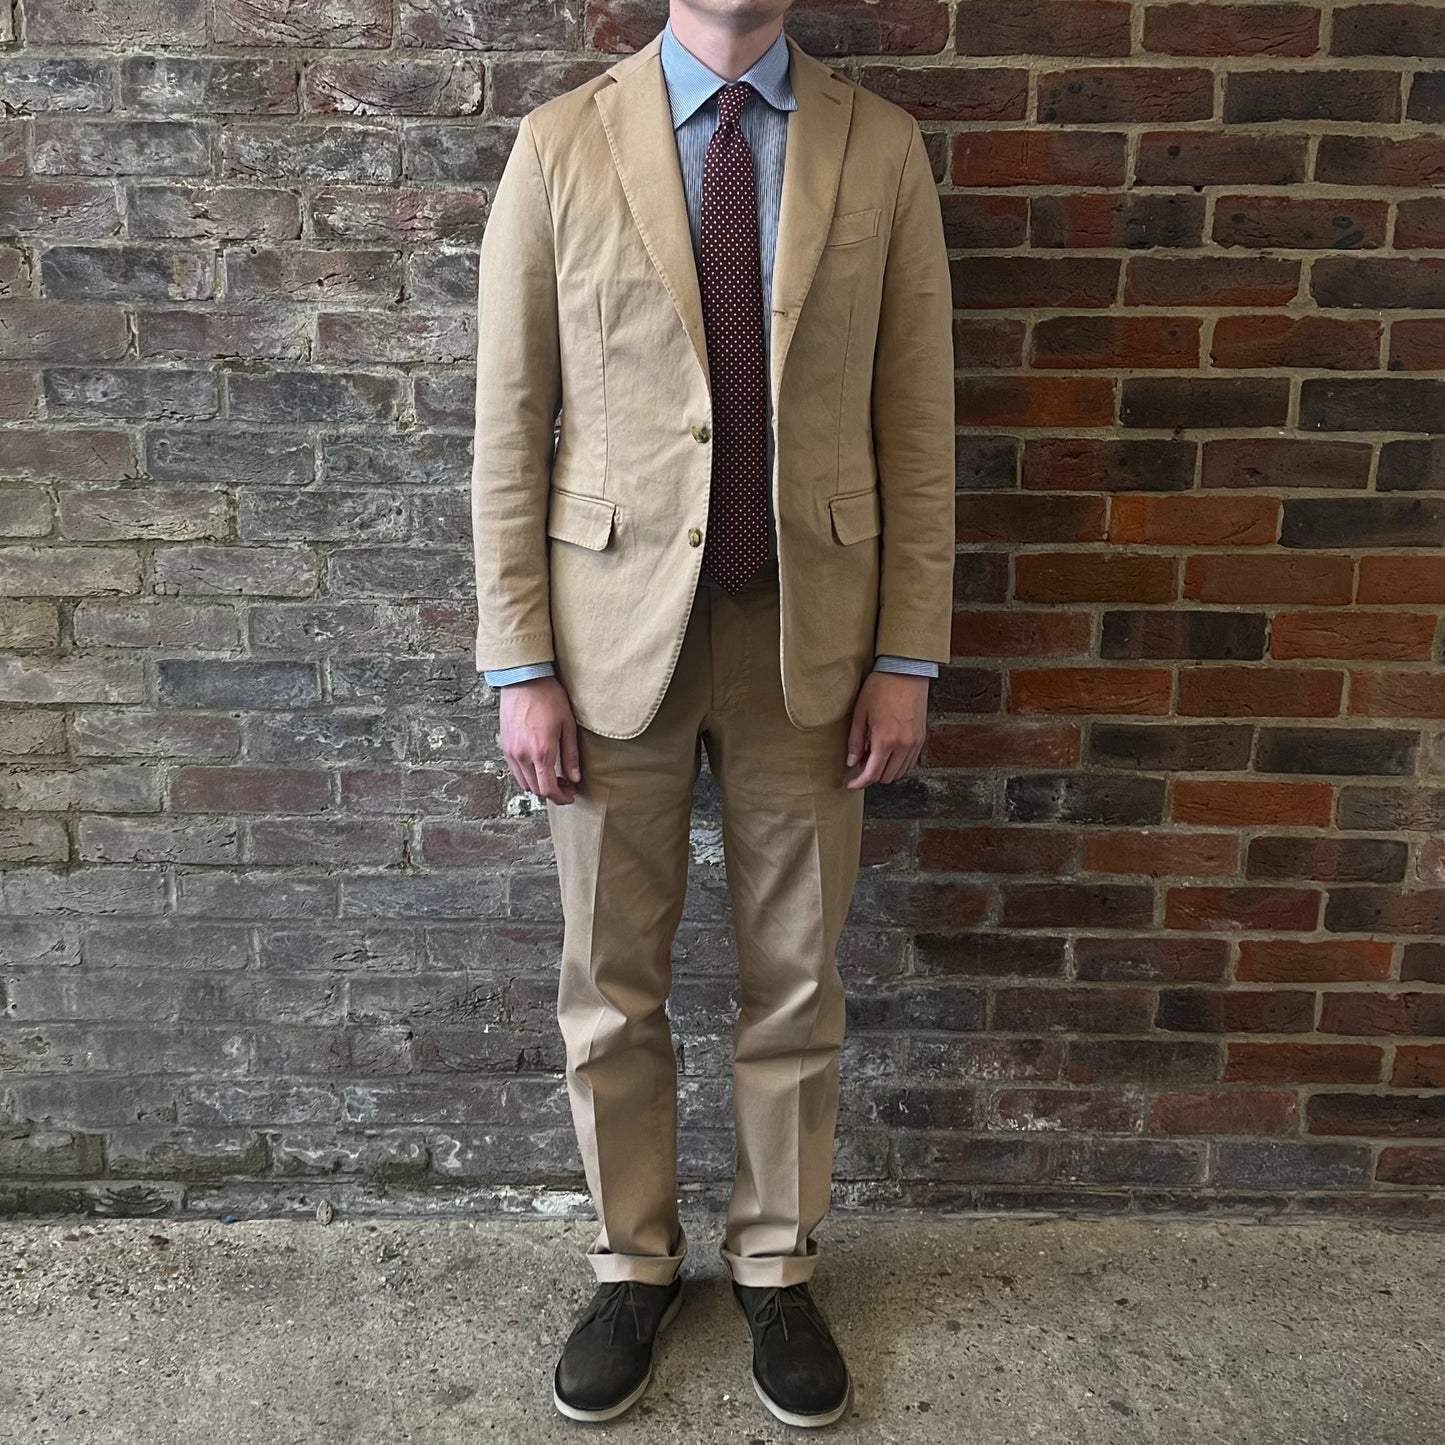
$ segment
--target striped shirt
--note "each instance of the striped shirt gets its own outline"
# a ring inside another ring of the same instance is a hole
[[[765,354],[770,354],[772,273],[776,247],[788,114],[797,107],[789,76],[790,63],[785,34],[781,30],[773,43],[739,79],[749,82],[759,94],[742,109],[739,122],[752,152],[757,192]],[[716,90],[728,83],[678,42],[669,20],[663,30],[660,52],[686,200],[695,261],[700,259],[701,209],[704,161],[717,121]],[[493,687],[555,673],[551,661],[483,672],[484,680]],[[882,655],[875,658],[874,669],[937,676],[939,665],[929,660]],[[767,468],[771,477],[775,444],[771,390],[768,397]],[[768,557],[777,558],[776,522],[768,495]]]

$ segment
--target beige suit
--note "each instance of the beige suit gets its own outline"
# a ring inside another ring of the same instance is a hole
[[[480,252],[477,410],[472,495],[480,671],[552,659],[578,721],[582,784],[573,804],[548,803],[566,925],[557,1000],[576,1132],[601,1227],[588,1255],[599,1279],[670,1280],[687,1250],[675,1207],[676,1071],[666,1004],[687,873],[690,807],[704,743],[719,789],[742,992],[732,1077],[739,1166],[720,1254],[741,1284],[792,1283],[810,1276],[818,1249],[810,1231],[828,1208],[845,1005],[835,954],[858,870],[864,791],[846,788],[846,737],[859,687],[876,653],[949,661],[954,551],[954,400],[950,279],[939,202],[919,127],[908,112],[849,81],[787,40],[796,110],[789,114],[773,275],[770,369],[777,442],[771,484],[779,554],[734,598],[701,573],[710,484],[711,390],[699,286],[657,34],[645,47],[525,116],[496,191]]]

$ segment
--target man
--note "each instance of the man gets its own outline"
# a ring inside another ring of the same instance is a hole
[[[572,1118],[601,1229],[586,1253],[599,1285],[556,1361],[553,1402],[570,1419],[607,1420],[632,1406],[651,1380],[655,1337],[679,1309],[686,1242],[676,1207],[676,1063],[667,1013],[671,945],[684,903],[692,796],[704,745],[719,789],[742,994],[732,1070],[738,1166],[720,1250],[751,1334],[753,1385],[767,1408],[787,1423],[821,1426],[844,1414],[852,1380],[808,1284],[819,1253],[812,1232],[829,1207],[845,998],[834,955],[858,872],[865,786],[903,777],[924,743],[928,680],[949,657],[953,563],[954,419],[950,281],[939,203],[922,137],[913,116],[806,55],[781,29],[790,0],[672,0],[668,25],[643,48],[525,116],[499,182],[481,248],[473,519],[478,606],[477,667],[501,690],[499,742],[515,781],[546,800],[565,913],[558,1005]]]

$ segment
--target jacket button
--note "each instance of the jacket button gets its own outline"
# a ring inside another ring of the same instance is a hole
[[[687,536],[690,545],[694,547],[699,546],[702,541],[702,534],[699,528],[693,527],[688,530]]]
[[[706,442],[710,436],[710,430],[707,424],[694,424],[690,430],[695,439],[701,442]]]

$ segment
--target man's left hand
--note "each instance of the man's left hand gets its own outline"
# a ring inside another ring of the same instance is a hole
[[[866,756],[866,762],[857,776],[846,782],[848,788],[860,788],[875,782],[894,782],[914,765],[925,743],[929,676],[874,669],[863,680],[855,704],[848,742],[847,767],[856,765]]]

